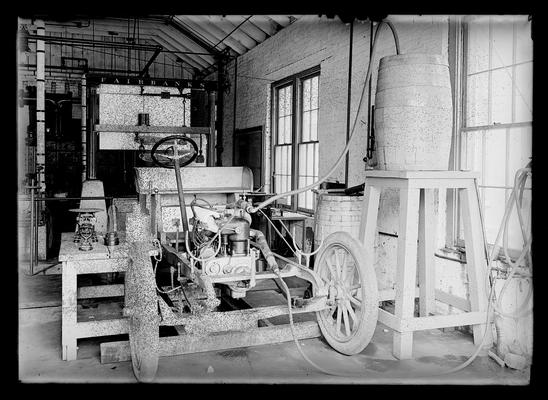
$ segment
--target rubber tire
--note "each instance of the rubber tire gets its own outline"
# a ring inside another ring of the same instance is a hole
[[[143,320],[142,318],[135,317],[131,317],[129,323],[129,339],[133,371],[136,378],[139,382],[152,382],[155,378],[158,366],[159,329],[158,324],[154,319]]]
[[[377,324],[378,316],[378,289],[376,273],[373,265],[366,265],[363,260],[367,259],[366,254],[366,249],[355,239],[349,233],[342,231],[332,233],[326,238],[323,248],[316,256],[316,263],[315,270],[318,274],[322,272],[319,268],[323,268],[320,262],[332,245],[339,245],[346,248],[354,258],[356,262],[361,283],[362,297],[362,305],[360,315],[361,320],[358,329],[349,340],[343,342],[339,340],[334,336],[320,312],[316,312],[317,320],[323,336],[330,346],[337,351],[346,355],[354,355],[363,351],[371,341],[373,335]]]

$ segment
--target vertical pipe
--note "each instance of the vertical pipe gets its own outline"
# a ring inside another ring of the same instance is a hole
[[[81,132],[82,168],[82,181],[86,180],[87,172],[87,158],[86,160],[87,152],[87,81],[86,74],[83,73],[81,83]]]
[[[37,58],[36,75],[36,142],[36,168],[38,184],[39,188],[36,194],[39,198],[46,190],[45,175],[46,177],[45,154],[45,42],[42,40],[37,40],[36,45]],[[37,201],[35,211],[35,251],[34,255],[36,263],[38,258],[38,243],[39,239],[38,228],[38,221],[43,205]],[[37,32],[38,36],[45,36],[45,24],[43,20],[36,20]]]
[[[42,40],[37,40],[36,45],[37,60],[36,69],[36,135],[37,139],[36,162],[36,166],[38,177],[38,186],[40,186],[39,191],[43,193],[46,189],[45,180],[45,102],[45,42]],[[38,36],[45,36],[45,25],[43,20],[36,20],[37,32]]]
[[[34,265],[38,265],[38,231],[39,217],[38,212],[40,203],[36,201],[35,197],[33,202],[32,207],[34,207],[34,260]]]
[[[208,138],[208,149],[207,166],[215,166],[215,153],[216,155],[215,148],[216,143],[215,132],[215,122],[216,118],[215,111],[215,100],[216,96],[214,91],[209,92],[209,104],[210,130],[210,134]]]
[[[353,37],[353,28],[354,24],[353,19],[350,23],[349,53],[348,79],[348,86],[347,109],[347,124],[346,133],[345,144],[348,143],[349,138],[350,134],[350,119],[351,97],[351,91],[352,69],[352,59]],[[345,186],[348,187],[349,177],[348,178],[349,168],[349,152],[347,152],[345,158]]]
[[[235,65],[234,68],[234,89],[233,120],[233,130],[232,134],[234,139],[234,137],[236,128],[236,122],[237,102],[237,74],[238,60],[236,57],[234,60]],[[233,165],[234,163],[234,159],[232,163]]]
[[[223,147],[223,104],[224,100],[223,95],[224,69],[224,63],[222,59],[219,59],[218,64],[218,82],[217,99],[216,126],[217,130],[216,151],[216,166],[222,166],[222,159],[221,159],[224,148]]]
[[[93,99],[90,104],[87,108],[87,113],[86,117],[88,122],[87,125],[89,125],[89,129],[87,129],[87,151],[88,149],[87,158],[87,179],[92,180],[96,179],[96,163],[97,141],[96,134],[93,130],[93,126],[95,111],[94,103],[96,98],[95,96],[90,96],[90,99]]]
[[[34,209],[34,183],[35,185],[34,179],[31,179],[30,200],[30,244],[29,248],[30,258],[30,275],[34,275],[34,240],[35,242],[34,233],[35,228],[34,223],[35,216]]]

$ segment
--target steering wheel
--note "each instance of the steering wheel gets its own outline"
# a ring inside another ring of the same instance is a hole
[[[175,168],[174,163],[176,158],[179,162],[179,168],[187,165],[194,161],[198,154],[198,147],[195,141],[188,137],[181,135],[172,135],[161,139],[155,143],[151,150],[151,157],[153,162],[158,166],[171,169]],[[159,150],[159,147],[168,144],[172,144],[164,150]]]

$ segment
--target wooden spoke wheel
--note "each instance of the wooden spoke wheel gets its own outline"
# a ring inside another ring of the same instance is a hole
[[[153,271],[147,246],[139,243],[133,243],[130,252],[130,262],[126,273],[125,284],[125,302],[126,314],[129,318],[129,340],[133,370],[134,374],[138,381],[145,382],[151,382],[155,377],[158,365],[159,349],[159,320],[157,295]]]
[[[353,355],[361,352],[369,343],[373,335],[377,323],[378,313],[378,294],[377,281],[373,265],[365,265],[366,250],[358,241],[345,232],[340,231],[334,233],[327,237],[323,248],[316,257],[315,269],[328,288],[328,303],[330,307],[317,313],[318,324],[325,339],[336,351],[348,355]]]

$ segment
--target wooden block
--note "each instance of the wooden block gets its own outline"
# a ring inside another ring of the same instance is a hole
[[[115,297],[124,296],[124,284],[116,284],[114,285],[105,285],[89,286],[85,286],[78,288],[77,294],[79,299],[90,298]]]

